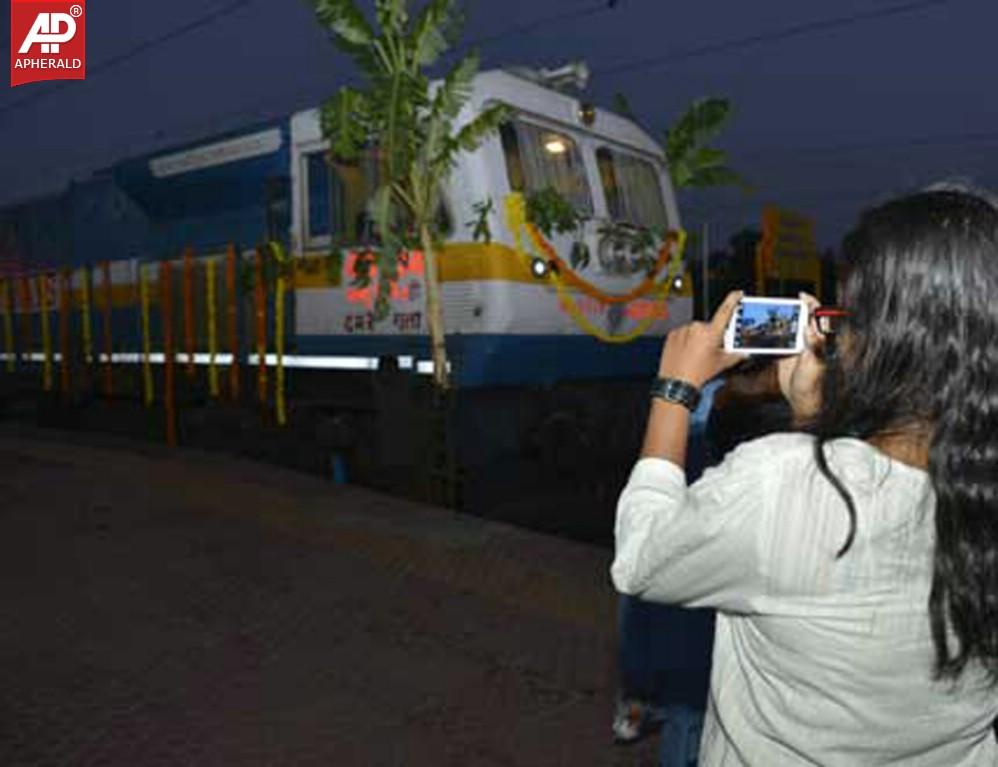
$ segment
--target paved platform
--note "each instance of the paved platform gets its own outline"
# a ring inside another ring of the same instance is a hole
[[[611,745],[609,727],[615,683],[615,597],[606,572],[611,552],[220,455],[108,440],[101,446],[78,444],[79,436],[1,426],[0,448],[0,765],[169,765],[504,766],[642,766],[654,764],[655,741],[624,748]]]

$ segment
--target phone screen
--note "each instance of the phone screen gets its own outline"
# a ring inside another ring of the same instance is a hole
[[[741,301],[736,311],[731,349],[736,350],[794,350],[797,346],[799,326],[802,306],[800,302],[768,302],[763,300]]]

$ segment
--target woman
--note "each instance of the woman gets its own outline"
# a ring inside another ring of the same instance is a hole
[[[780,384],[803,431],[771,435],[742,445],[688,488],[682,474],[688,419],[696,388],[741,360],[720,350],[723,331],[741,295],[730,294],[710,323],[689,325],[669,334],[658,375],[675,381],[653,400],[642,454],[619,501],[612,577],[619,591],[648,599],[718,609],[709,705],[701,746],[701,765],[993,765],[998,759],[991,723],[998,711],[998,260],[998,210],[968,191],[924,191],[868,212],[846,242],[847,270],[840,292],[848,316],[833,348],[810,327],[806,352],[780,361]]]

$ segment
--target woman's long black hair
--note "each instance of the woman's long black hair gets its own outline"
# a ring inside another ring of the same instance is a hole
[[[928,471],[936,495],[934,568],[928,605],[937,677],[956,679],[970,661],[979,661],[998,683],[998,210],[990,200],[964,189],[950,188],[905,196],[867,212],[844,242],[845,264],[840,300],[849,313],[844,334],[839,334],[838,352],[827,356],[821,410],[814,424],[817,465],[847,502],[851,529],[839,556],[852,546],[857,524],[854,500],[826,463],[824,445],[833,438],[847,436],[863,439],[897,433],[922,434],[928,436]]]

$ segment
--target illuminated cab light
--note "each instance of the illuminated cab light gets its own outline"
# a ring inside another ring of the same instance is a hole
[[[566,142],[561,137],[553,136],[547,139],[544,144],[545,151],[546,151],[550,154],[558,155],[566,153],[568,149]]]

